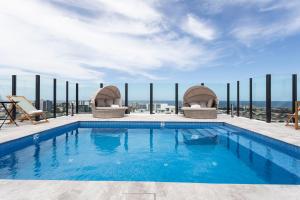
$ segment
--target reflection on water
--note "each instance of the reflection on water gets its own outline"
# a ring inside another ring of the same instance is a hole
[[[91,132],[91,138],[96,147],[96,149],[100,152],[115,152],[117,148],[121,145],[121,135],[127,133],[127,129],[123,128],[93,128]],[[127,144],[127,148],[128,150],[128,146]],[[128,136],[127,139],[128,141]]]
[[[75,150],[76,154],[80,153],[78,151],[78,136],[79,132],[77,128],[75,131]]]
[[[68,131],[65,135],[65,155],[68,156],[69,156],[69,135]]]
[[[198,145],[202,144],[203,145],[207,145],[216,144],[217,142],[217,137],[218,139],[217,133],[210,131],[212,130],[206,129],[182,129],[180,130],[183,136],[184,142],[184,143],[188,145]]]
[[[23,179],[93,180],[128,180],[198,182],[229,183],[278,183],[299,184],[299,177],[295,174],[299,173],[299,159],[290,156],[257,141],[247,138],[242,134],[226,131],[219,132],[210,128],[192,129],[152,129],[102,128],[92,128],[90,129],[76,129],[61,134],[44,141],[39,140],[31,145],[20,149],[4,156],[0,157],[0,178]]]
[[[125,151],[128,152],[128,129],[125,133],[124,146]]]
[[[229,138],[230,134],[228,131],[226,139],[226,148],[229,149],[230,149],[230,136]]]
[[[150,144],[150,152],[153,152],[153,129],[150,129],[150,140],[149,138]]]
[[[249,150],[249,154],[248,158],[250,163],[253,163],[253,154],[252,145],[252,141],[249,141],[249,148],[248,146]]]
[[[237,135],[237,139],[236,152],[237,157],[240,158],[240,153],[239,148],[240,150],[240,145],[239,138],[240,140],[239,135]]]
[[[257,176],[264,180],[266,183],[287,184],[300,184],[300,179],[296,174],[299,170],[299,166],[292,168],[285,166],[283,169],[283,165],[287,164],[287,160],[291,159],[291,157],[283,154],[269,147],[259,143],[249,140],[243,136],[227,133],[225,138],[223,135],[219,140],[220,144],[225,145],[227,149],[233,153],[241,161],[255,172]],[[280,159],[274,160],[274,155],[283,157]],[[255,143],[256,148],[252,148]],[[298,162],[299,165],[299,159]]]
[[[178,149],[178,143],[179,145],[178,138],[178,131],[179,133],[178,129],[175,129],[175,149],[176,153]]]
[[[57,149],[56,138],[55,136],[52,140],[52,154],[51,159],[52,157],[51,162],[52,160],[51,165],[53,167],[57,167],[59,164],[57,158]]]
[[[12,153],[10,157],[8,158],[12,159],[8,162],[10,163],[9,166],[9,170],[13,178],[15,178],[17,173],[17,165],[18,161],[16,156],[15,153]]]
[[[39,144],[35,144],[35,149],[34,154],[33,158],[34,156],[34,174],[37,178],[38,177],[42,174],[40,174],[41,172],[41,168],[40,155],[40,146]]]

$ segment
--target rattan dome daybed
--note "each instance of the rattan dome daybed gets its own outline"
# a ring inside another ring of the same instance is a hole
[[[119,89],[116,87],[111,85],[100,89],[96,92],[95,96],[91,99],[92,111],[93,117],[98,118],[117,118],[124,117],[127,107],[122,107],[121,95]]]
[[[216,95],[212,90],[205,86],[199,85],[189,88],[185,93],[183,99],[183,107],[182,109],[185,117],[191,118],[204,119],[213,119],[217,118],[217,114],[218,100]]]

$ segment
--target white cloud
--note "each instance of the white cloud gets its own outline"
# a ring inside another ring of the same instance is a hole
[[[97,1],[102,3],[106,8],[109,12],[112,11],[125,16],[138,20],[142,20],[151,21],[158,20],[161,18],[161,14],[151,6],[150,1],[146,1],[134,0],[121,0],[123,1],[115,0],[108,0],[110,1],[104,0],[97,0]]]
[[[276,0],[212,0],[203,0],[205,1],[201,1],[200,6],[201,4],[200,8],[204,11],[205,11],[209,14],[215,14],[223,12],[226,9],[232,7],[237,7],[239,6],[244,8],[251,7],[256,7],[261,8],[269,5],[270,3],[278,1]]]
[[[263,18],[259,18],[253,17],[250,19],[238,21],[240,22],[232,29],[231,34],[237,39],[241,42],[249,46],[250,46],[254,43],[259,42],[268,43],[290,36],[300,33],[300,2],[296,3],[298,4],[292,3],[282,4],[284,3],[280,2],[272,5],[259,11],[266,12],[278,12],[278,17],[272,20],[267,20]]]
[[[294,0],[289,1],[283,0],[217,0],[213,1],[207,0],[199,2],[199,8],[208,15],[227,16],[226,25],[226,27],[229,27],[228,33],[240,42],[248,46],[258,42],[262,44],[270,43],[283,38],[294,35],[300,32],[300,1]],[[225,14],[229,12],[227,11],[234,12],[237,10],[234,18]]]
[[[56,1],[64,4],[97,13],[96,17],[85,17],[84,15],[76,14],[66,8],[48,2],[36,0],[12,0],[8,1],[0,1],[0,25],[1,29],[0,42],[0,65],[10,67],[20,71],[38,73],[77,79],[102,79],[104,75],[101,71],[105,68],[125,72],[132,75],[139,75],[151,79],[160,78],[150,74],[153,70],[169,66],[177,69],[198,67],[199,63],[205,63],[214,59],[214,54],[203,46],[194,43],[190,38],[182,37],[170,37],[170,35],[176,35],[164,20],[165,16],[154,6],[154,1],[141,1],[137,0],[115,1],[94,0],[88,1]],[[202,37],[208,39],[212,38],[213,34],[208,31]],[[89,69],[85,66],[94,66]],[[0,71],[5,70],[1,66]],[[199,26],[196,21],[194,25]]]
[[[177,11],[159,6],[172,6],[172,2],[161,2],[157,0],[80,0],[26,0],[11,0],[9,1],[0,1],[0,73],[38,73],[72,79],[93,79],[102,80],[109,73],[117,71],[124,77],[136,77],[150,79],[158,79],[165,78],[168,74],[157,75],[161,68],[180,70],[192,69],[213,64],[216,59],[224,57],[223,49],[236,45],[236,40],[250,46],[255,42],[269,42],[300,33],[300,3],[284,3],[284,1],[266,0],[232,0],[202,1],[201,5],[209,10],[211,15],[204,14],[200,11],[193,15],[187,7],[195,5],[182,6]],[[214,9],[220,12],[230,7],[231,11],[233,5],[246,11],[234,17],[226,11],[222,13],[226,18],[226,25],[223,19],[217,22],[220,13],[214,13]],[[218,17],[212,19],[218,23],[214,24],[206,17],[214,14]],[[227,39],[228,35],[233,37]]]
[[[195,37],[206,40],[212,40],[216,38],[216,31],[209,25],[197,17],[190,14],[188,14],[187,17],[182,26],[182,29]]]

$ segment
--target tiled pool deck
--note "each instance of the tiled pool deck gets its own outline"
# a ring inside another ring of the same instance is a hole
[[[46,181],[34,180],[30,181],[14,180],[0,180],[0,199],[10,199],[14,200],[21,199],[62,199],[66,200],[85,199],[97,199],[101,200],[112,199],[128,199],[132,200],[155,199],[159,200],[166,199],[176,200],[179,199],[271,199],[300,199],[300,186],[284,185],[243,185],[180,183],[162,183],[140,182],[102,182],[80,181]],[[296,131],[291,127],[287,127],[282,124],[273,123],[269,124],[259,121],[238,117],[232,118],[226,115],[219,115],[217,120],[198,120],[185,118],[180,115],[158,115],[136,114],[132,114],[120,119],[105,119],[105,121],[158,121],[207,122],[225,122],[237,126],[298,146],[300,146],[300,130]],[[62,117],[50,120],[50,123],[46,123],[37,125],[26,124],[22,124],[18,127],[7,126],[0,130],[0,143],[8,141],[36,133],[45,130],[73,122],[80,121],[102,121],[99,119],[93,119],[91,115],[86,114],[69,117]]]

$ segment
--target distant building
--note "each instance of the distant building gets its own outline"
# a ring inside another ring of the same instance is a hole
[[[154,103],[153,105],[153,109],[154,113],[161,113],[170,114],[175,113],[175,107],[174,105],[170,105],[167,103]],[[144,104],[140,103],[135,103],[131,104],[131,112],[140,113],[146,112],[150,110],[150,104],[148,103]]]
[[[78,101],[78,109],[79,113],[82,113],[91,112],[91,104],[90,100],[82,100]],[[74,110],[76,106],[76,102],[74,102]]]
[[[175,107],[174,105],[170,105],[166,103],[162,103],[160,104],[154,104],[154,108],[156,114],[157,113],[172,114],[175,113]]]
[[[52,112],[53,108],[53,102],[49,100],[47,100],[45,101],[41,100],[40,105],[42,105],[40,108],[44,109],[42,110],[48,112]]]

